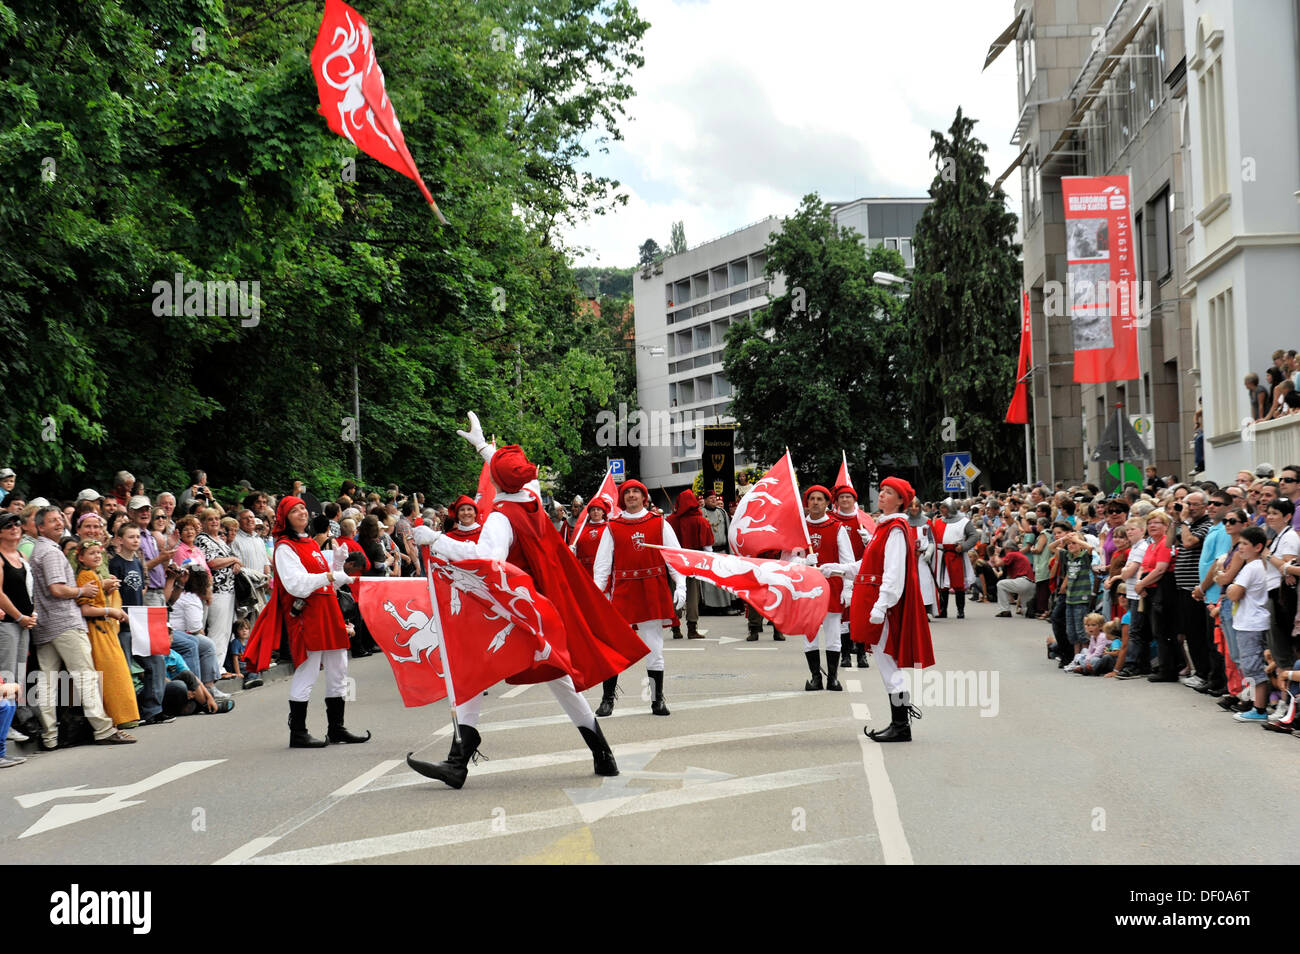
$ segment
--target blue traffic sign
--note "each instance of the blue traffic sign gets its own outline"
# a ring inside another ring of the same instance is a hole
[[[625,459],[608,459],[608,464],[611,475],[616,483],[621,483],[625,478]]]
[[[967,451],[962,452],[945,453],[943,457],[943,464],[944,472],[943,483],[944,491],[950,493],[960,493],[966,490],[968,483],[964,470],[971,464],[971,452]]]

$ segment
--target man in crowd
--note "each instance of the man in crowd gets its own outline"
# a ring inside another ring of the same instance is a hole
[[[711,526],[713,535],[713,553],[728,553],[728,534],[730,526],[730,518],[722,504],[721,497],[715,492],[711,492],[705,496],[702,514]],[[731,607],[732,599],[729,594],[712,584],[705,581],[699,581],[701,585],[701,597],[705,606],[726,611]]]
[[[124,510],[128,509],[128,502],[135,484],[135,478],[129,471],[121,470],[115,475],[112,496],[119,508]]]
[[[995,551],[990,560],[991,566],[1001,575],[996,585],[997,595],[1000,611],[997,616],[1001,618],[1011,618],[1012,614],[1010,601],[1012,597],[1019,597],[1022,606],[1028,611],[1030,600],[1036,592],[1035,571],[1026,556],[1017,550],[1008,548],[1001,551]]]
[[[1214,522],[1207,512],[1207,497],[1202,491],[1193,491],[1184,498],[1175,518],[1173,532],[1177,548],[1174,564],[1174,574],[1177,593],[1177,609],[1173,616],[1177,622],[1192,660],[1194,672],[1183,680],[1184,684],[1199,691],[1208,691],[1214,687],[1210,684],[1211,672],[1210,646],[1207,641],[1207,618],[1203,604],[1195,599],[1194,591],[1201,581],[1201,573],[1199,568],[1201,547]]]
[[[1280,496],[1287,498],[1297,505],[1292,521],[1292,527],[1300,533],[1300,465],[1288,465],[1283,467],[1278,478],[1278,489]]]
[[[151,505],[148,496],[135,496],[128,500],[128,511],[133,523],[140,529],[140,554],[145,573],[145,589],[143,595],[143,606],[162,607],[166,605],[164,593],[166,581],[165,567],[176,552],[175,548],[162,549],[150,530]]]

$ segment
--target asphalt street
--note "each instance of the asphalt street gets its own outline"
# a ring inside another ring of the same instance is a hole
[[[356,697],[347,710],[349,728],[374,733],[371,743],[302,751],[287,749],[287,681],[236,694],[235,711],[138,729],[136,746],[82,747],[39,755],[0,774],[0,845],[9,863],[99,864],[550,863],[654,864],[907,863],[1263,864],[1290,862],[1291,794],[1300,787],[1300,739],[1235,722],[1209,699],[1182,686],[1063,675],[1044,653],[1045,623],[995,619],[996,606],[972,605],[967,619],[936,622],[933,629],[938,664],[916,686],[923,713],[910,744],[878,745],[863,738],[863,725],[888,722],[888,704],[876,669],[840,671],[844,692],[803,692],[807,671],[799,641],[746,643],[743,617],[706,617],[707,640],[666,642],[668,718],[650,716],[642,665],[629,670],[615,714],[602,722],[623,773],[613,780],[595,777],[588,751],[545,687],[495,687],[484,702],[482,760],[459,792],[415,774],[403,764],[406,752],[441,759],[451,730],[446,705],[403,709],[387,662],[380,655],[350,662]],[[311,730],[324,734],[323,680],[309,710]]]

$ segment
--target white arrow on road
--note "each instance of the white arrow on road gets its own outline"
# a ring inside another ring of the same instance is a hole
[[[44,816],[20,835],[20,839],[143,803],[141,800],[128,799],[226,760],[214,760],[182,762],[137,782],[114,787],[87,789],[84,785],[15,796],[21,807],[28,808],[58,799],[99,795],[108,796],[97,801],[52,806]]]
[[[736,642],[745,641],[744,638],[722,636],[718,638],[719,645]]]
[[[723,781],[735,777],[727,773],[691,766],[680,772],[662,772],[646,771],[645,766],[659,753],[642,751],[620,756],[622,763],[619,777],[603,778],[600,785],[594,788],[566,789],[566,793],[577,808],[585,824],[589,824],[607,815],[631,800],[652,791],[648,788],[633,788],[628,784],[633,779],[681,781],[683,789],[695,785]]]

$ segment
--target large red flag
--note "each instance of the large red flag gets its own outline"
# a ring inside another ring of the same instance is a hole
[[[733,594],[751,606],[780,632],[795,635],[813,635],[821,626],[828,611],[830,585],[817,568],[779,561],[672,548],[659,547],[669,564],[683,574],[705,580]]]
[[[353,142],[361,151],[414,180],[442,223],[447,223],[424,182],[405,144],[399,123],[386,93],[382,71],[377,63],[370,30],[365,20],[343,0],[326,0],[325,13],[310,57],[321,103],[319,109],[331,130]]]
[[[562,645],[563,624],[552,603],[537,592],[530,577],[508,562],[471,560],[449,563],[433,558],[434,574],[442,633],[431,619],[428,578],[360,578],[353,581],[353,590],[366,625],[387,656],[406,707],[422,706],[447,696],[442,660],[444,652],[451,665],[456,705],[465,702],[500,681],[524,673],[539,664],[571,670],[569,659],[546,638],[552,633]]]
[[[788,451],[739,502],[731,522],[729,541],[733,552],[742,555],[753,556],[772,551],[808,549],[810,545],[795,474]]]
[[[842,463],[834,486],[836,490],[844,485],[857,491],[852,482],[847,465],[846,454],[842,449]],[[859,506],[856,514],[859,527],[866,530],[873,535],[876,531],[877,525],[873,518]]]
[[[484,462],[480,475],[475,496],[475,501],[483,518],[492,512],[495,498],[495,490],[490,478],[490,460]]]
[[[1031,320],[1030,301],[1028,291],[1022,291],[1022,326],[1016,384],[1011,402],[1005,417],[1005,423],[1028,424],[1027,386],[1026,377],[1031,359],[1032,344],[1031,339]]]
[[[592,501],[605,497],[610,510],[606,515],[607,520],[616,516],[622,511],[618,504],[619,496],[617,483],[613,479],[612,470],[608,470],[600,485],[596,494],[589,500],[580,513],[570,538],[573,542],[578,540],[585,526],[589,509]]]

